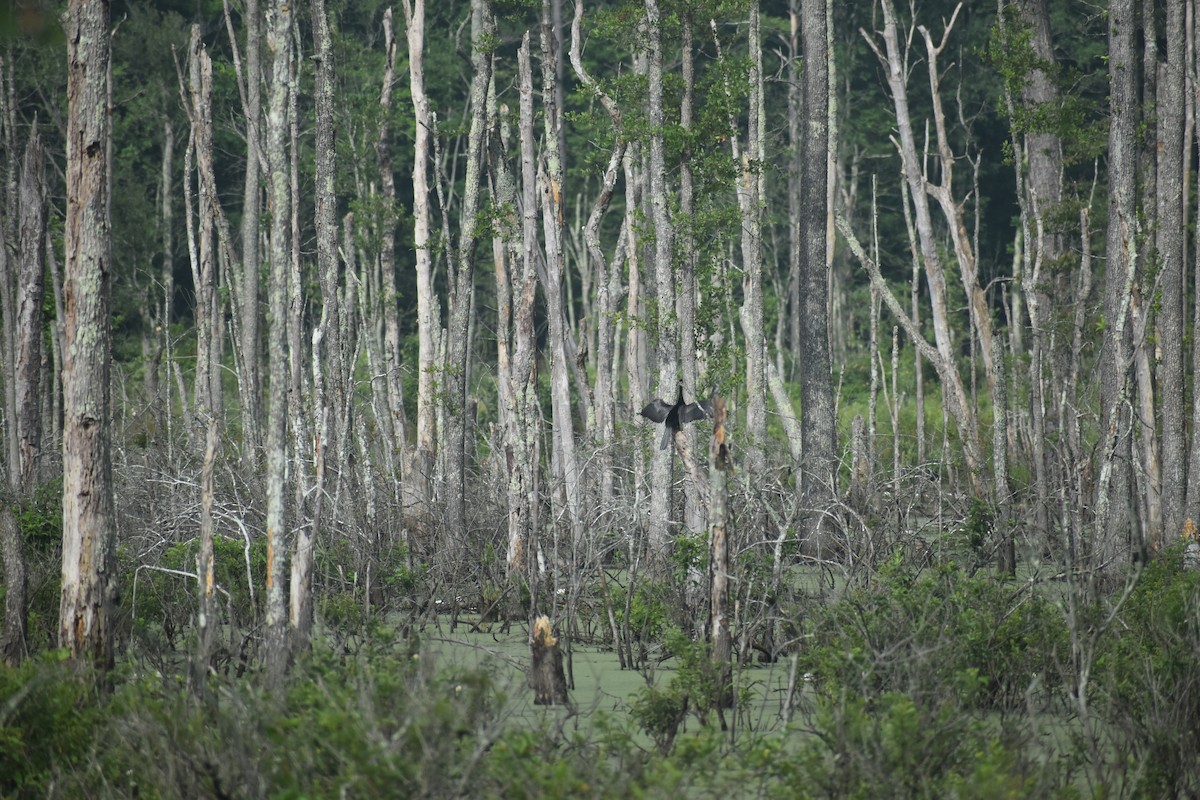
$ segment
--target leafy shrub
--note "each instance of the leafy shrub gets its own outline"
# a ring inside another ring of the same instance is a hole
[[[904,693],[888,692],[870,700],[844,692],[821,696],[811,719],[814,736],[802,738],[798,752],[791,759],[777,758],[765,765],[794,798],[988,798],[1071,797],[1070,790],[1062,788],[1053,767],[1037,763],[1025,754],[1020,740],[1007,740],[992,733],[987,723],[962,713],[961,707],[949,698],[939,703],[917,702]],[[969,693],[976,679],[970,672],[959,676],[961,689]]]
[[[93,702],[95,690],[89,676],[64,662],[64,651],[50,651],[15,668],[0,667],[0,797],[41,797],[55,767],[77,758],[88,751],[101,718]]]
[[[1095,704],[1116,729],[1120,740],[1128,749],[1129,763],[1137,766],[1135,795],[1150,797],[1180,797],[1200,795],[1200,672],[1196,668],[1200,661],[1200,571],[1187,568],[1182,544],[1165,552],[1147,566],[1122,609],[1110,636],[1102,640],[1095,672],[1099,689]]]
[[[985,576],[971,576],[953,564],[919,574],[897,559],[886,567],[872,586],[850,590],[840,601],[817,612],[811,622],[811,639],[799,654],[800,666],[829,691],[845,690],[869,698],[896,691],[931,700],[955,686],[963,673],[973,671],[981,681],[980,691],[972,695],[971,702],[988,708],[1011,708],[1023,701],[1031,687],[1055,688],[1063,684],[1062,669],[1069,663],[1067,631],[1061,616],[1050,603],[1022,585],[997,582]]]

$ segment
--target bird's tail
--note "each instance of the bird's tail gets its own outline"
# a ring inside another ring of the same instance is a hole
[[[673,438],[674,429],[669,425],[664,425],[664,431],[660,446],[660,450],[666,450],[671,446]]]

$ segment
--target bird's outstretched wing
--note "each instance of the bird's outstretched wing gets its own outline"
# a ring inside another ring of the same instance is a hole
[[[679,415],[679,419],[680,423],[684,423],[696,421],[711,417],[712,413],[711,405],[710,401],[701,401],[684,405],[680,408]]]
[[[641,410],[640,414],[645,417],[655,422],[660,423],[665,421],[668,415],[674,406],[660,399],[655,398]]]

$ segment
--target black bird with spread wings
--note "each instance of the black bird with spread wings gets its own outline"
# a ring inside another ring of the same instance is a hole
[[[683,424],[707,418],[712,415],[712,406],[710,401],[704,401],[685,403],[682,382],[678,387],[678,398],[673,404],[661,399],[654,399],[641,410],[640,414],[654,422],[664,423],[664,432],[660,448],[665,450],[670,446],[675,432],[679,430]]]

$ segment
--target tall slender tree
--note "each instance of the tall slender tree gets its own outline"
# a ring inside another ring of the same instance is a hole
[[[289,652],[288,611],[286,603],[287,553],[288,534],[285,495],[288,418],[288,278],[291,260],[289,211],[292,203],[287,142],[288,136],[288,111],[292,89],[292,6],[289,0],[272,0],[267,19],[266,45],[271,58],[271,77],[265,123],[265,146],[269,175],[270,241],[270,267],[267,320],[268,326],[267,349],[269,373],[266,454],[267,595],[265,613],[266,635],[264,662],[271,679],[280,679],[287,668]]]
[[[829,349],[828,289],[831,266],[827,258],[827,197],[829,134],[829,52],[827,46],[828,20],[825,0],[800,0],[801,24],[805,62],[803,75],[806,110],[802,136],[803,157],[799,182],[800,238],[802,253],[800,260],[802,297],[800,366],[802,430],[804,461],[801,474],[801,489],[804,506],[820,510],[837,497],[836,424]]]
[[[20,199],[17,255],[19,260],[15,271],[10,272],[8,253],[0,254],[5,285],[0,291],[11,292],[10,276],[16,279],[16,318],[5,317],[3,339],[14,344],[11,363],[5,363],[6,380],[12,387],[13,405],[7,409],[6,417],[9,421],[8,437],[15,447],[7,449],[7,491],[0,508],[0,548],[3,552],[5,587],[4,635],[0,640],[0,661],[11,665],[20,662],[26,653],[27,593],[26,562],[22,535],[16,515],[17,505],[28,498],[37,482],[42,445],[42,359],[44,280],[49,209],[44,171],[45,155],[36,123],[27,142],[22,162],[19,195]]]
[[[648,186],[654,244],[653,267],[656,285],[657,323],[657,354],[656,389],[659,397],[674,398],[678,383],[678,347],[675,315],[675,290],[673,270],[674,231],[670,217],[665,158],[665,136],[663,27],[662,12],[658,0],[645,0],[646,22],[646,54],[648,85],[647,109],[650,128],[648,147]],[[653,452],[651,467],[650,541],[652,558],[663,559],[670,548],[670,498],[672,450],[657,450]]]
[[[1100,392],[1102,446],[1098,448],[1099,456],[1096,505],[1097,527],[1091,546],[1090,566],[1103,569],[1116,566],[1119,555],[1128,551],[1130,514],[1132,421],[1128,408],[1129,378],[1131,363],[1131,326],[1127,323],[1136,264],[1138,224],[1136,216],[1137,127],[1138,119],[1137,86],[1137,64],[1135,48],[1136,10],[1132,0],[1111,0],[1108,20],[1110,99],[1110,121],[1108,147],[1109,204],[1106,240],[1107,256],[1103,305],[1105,320],[1104,346],[1101,357]]]
[[[1187,427],[1184,409],[1185,369],[1184,351],[1186,303],[1184,257],[1185,228],[1183,179],[1190,159],[1185,140],[1185,77],[1189,69],[1184,4],[1168,2],[1166,12],[1166,60],[1160,65],[1162,74],[1158,82],[1159,98],[1155,105],[1159,128],[1158,159],[1158,230],[1156,239],[1162,272],[1162,300],[1159,316],[1162,368],[1161,375],[1163,535],[1166,541],[1181,534],[1184,522],[1187,486]]]
[[[113,664],[113,594],[115,590],[115,541],[110,432],[110,317],[112,276],[107,148],[110,131],[108,80],[110,57],[109,5],[105,3],[70,0],[66,12],[68,117],[67,122],[67,211],[65,231],[66,262],[64,287],[65,339],[63,386],[63,541],[59,641],[74,657],[107,669]]]

